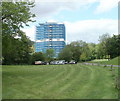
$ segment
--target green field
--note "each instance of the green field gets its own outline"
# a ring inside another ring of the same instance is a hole
[[[110,60],[106,59],[96,59],[88,62],[91,63],[98,63],[98,61],[101,65],[102,64],[115,65],[120,65],[119,63],[120,57],[120,56],[115,58],[114,58]]]
[[[112,71],[110,71],[109,67],[103,68],[105,67],[96,66],[92,66],[77,64],[73,65],[43,65],[45,66],[40,65],[34,66],[35,65],[27,66],[4,66],[2,67],[3,77],[3,95],[2,93],[3,99],[117,99],[118,97],[118,93],[114,86],[115,86],[115,80],[113,75],[112,77]],[[117,77],[117,68],[115,68],[115,74]]]

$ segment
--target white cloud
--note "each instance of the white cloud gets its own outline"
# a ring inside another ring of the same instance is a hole
[[[47,19],[53,19],[51,20],[47,20],[50,22],[57,22],[60,20],[56,21],[52,18],[54,15],[55,14],[59,14],[60,11],[65,10],[76,10],[80,7],[84,7],[90,5],[92,5],[94,3],[98,3],[98,5],[96,9],[94,11],[99,14],[99,13],[103,13],[108,11],[117,6],[118,0],[59,0],[35,0],[36,5],[31,11],[37,15],[36,20],[37,18],[37,24],[42,19],[46,20]],[[82,40],[90,42],[98,42],[98,37],[102,34],[106,33],[107,32],[111,34],[117,34],[118,22],[117,20],[107,19],[99,19],[97,20],[86,20],[74,22],[70,22],[64,21],[64,22],[66,26],[66,32],[67,42],[69,42],[77,40]],[[24,29],[23,29],[26,33],[31,39],[31,40],[35,40],[35,28],[33,25],[32,27]]]
[[[111,35],[119,33],[118,32],[118,22],[117,20],[107,19],[101,19],[99,20],[87,20],[75,22],[73,23],[69,22],[65,22],[66,28],[66,32],[67,42],[69,42],[79,40],[85,40],[83,41],[98,43],[99,36],[103,34],[108,33]]]
[[[73,11],[81,7],[86,6],[95,2],[99,0],[59,0],[61,1],[57,0],[35,0],[35,7],[31,9],[31,12],[36,14],[37,18],[36,16],[36,19],[49,18],[53,16],[54,14],[58,14],[60,11],[65,10],[73,10]]]
[[[103,34],[108,33],[111,35],[116,34],[118,34],[118,22],[117,20],[107,19],[102,19],[98,20],[86,20],[75,22],[74,23],[65,21],[64,23],[66,27],[66,39],[68,40],[66,40],[68,43],[74,41],[78,40],[82,40],[87,42],[91,42],[98,43],[99,36]],[[29,28],[22,30],[26,32],[27,36],[29,36],[31,40],[35,40],[35,27],[33,26]],[[48,20],[51,21],[56,21],[54,20]]]
[[[35,0],[35,7],[30,10],[38,16],[36,18],[38,19],[47,17],[47,18],[52,16],[54,14],[58,13],[62,10],[66,10],[64,9],[71,10],[76,10],[78,8],[86,6],[91,5],[95,3],[98,3],[98,5],[94,12],[100,14],[98,13],[103,13],[111,10],[112,8],[117,7],[118,3],[119,0]]]
[[[94,2],[99,0],[35,0],[35,2]]]
[[[78,8],[79,7],[80,7],[85,4],[85,2],[81,3],[73,2],[55,2],[57,1],[53,2],[47,2],[43,1],[45,2],[35,2],[35,7],[33,8],[31,8],[31,12],[35,14],[36,14],[36,19],[38,20],[44,18],[44,19],[47,18],[47,19],[50,18],[56,14],[58,14],[60,11],[65,10],[74,10]]]
[[[96,9],[95,12],[96,13],[101,13],[109,11],[113,8],[118,6],[118,4],[119,0],[99,0],[99,4]]]

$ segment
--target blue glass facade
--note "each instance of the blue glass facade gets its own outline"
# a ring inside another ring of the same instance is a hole
[[[64,48],[65,44],[65,39],[66,41],[65,34],[65,26],[64,24],[52,23],[40,23],[39,26],[36,26],[36,38],[35,51],[38,52],[46,52],[46,50],[51,48],[54,49],[56,56],[58,56],[58,55],[63,48]]]

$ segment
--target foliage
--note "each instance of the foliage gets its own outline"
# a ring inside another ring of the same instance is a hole
[[[52,60],[53,60],[54,56],[55,56],[54,49],[47,49],[45,55],[46,61],[49,62]]]
[[[96,48],[97,48],[97,58],[99,59],[103,59],[105,55],[105,48],[104,50],[102,44],[99,43]]]
[[[76,41],[72,42],[63,49],[59,55],[60,59],[63,59],[67,61],[70,61],[71,59],[77,61],[77,62],[83,60],[89,60],[90,58],[90,50],[87,43],[81,40],[80,41]]]
[[[111,38],[110,36],[107,32],[106,34],[103,34],[102,37],[101,35],[99,39],[100,39],[98,44],[91,43],[87,43],[81,40],[80,41],[76,41],[72,42],[63,49],[59,55],[60,59],[70,60],[71,59],[78,61],[85,61],[97,59],[107,59],[111,58],[111,59],[120,55],[120,48],[119,50],[120,44],[119,45],[120,41],[120,35],[113,35]]]
[[[22,29],[24,25],[28,25],[27,26],[29,25],[27,24],[29,21],[33,21],[31,18],[36,16],[30,12],[30,8],[34,6],[34,5],[33,1],[32,3],[28,2],[2,2],[2,31],[4,37],[4,35],[8,35],[8,34],[14,37],[19,35],[20,37],[22,33],[19,32],[21,32],[20,28],[22,27]]]
[[[90,57],[91,60],[96,59],[97,55],[97,45],[94,43],[88,43],[88,45]]]
[[[2,53],[4,60],[3,59],[3,64],[28,64],[30,63],[32,50],[30,48],[33,44],[29,39],[29,37],[28,39],[24,33],[21,38],[14,38],[10,36],[9,37],[5,36],[7,37],[3,37],[6,39],[2,41],[3,46],[2,47]]]
[[[69,62],[72,58],[72,51],[70,49],[69,45],[66,45],[66,46],[60,53],[58,57],[60,58],[58,59],[64,60]]]
[[[84,51],[80,56],[80,59],[83,61],[87,60],[87,55]]]
[[[68,61],[72,60],[79,61],[79,57],[81,53],[80,46],[79,47],[79,42],[73,42],[71,43],[64,48],[59,55],[60,60],[61,59],[65,59],[64,60]]]
[[[45,59],[45,55],[41,52],[36,52],[32,54],[32,63],[34,64],[35,61],[44,61]]]
[[[29,38],[28,39],[24,32],[21,31],[21,27],[22,29],[24,25],[28,25],[27,23],[31,21],[33,22],[32,17],[35,17],[35,15],[30,12],[30,8],[34,6],[34,3],[26,2],[2,2],[2,49],[3,53],[2,56],[4,60],[3,59],[3,64],[23,64],[27,63],[28,64],[31,58],[31,52],[32,52],[30,47],[32,46],[32,43]]]
[[[119,50],[120,44],[119,45],[120,41],[120,35],[114,35],[111,37],[107,34],[103,34],[103,36],[102,36],[99,44],[98,45],[97,54],[99,58],[110,58],[111,59],[116,57],[120,55],[120,48]]]
[[[72,54],[72,60],[74,60],[78,62],[79,61],[79,57],[81,54],[80,44],[77,40],[76,42],[72,42],[70,43],[70,47]]]
[[[110,39],[110,35],[107,33],[105,34],[103,34],[103,35],[99,37],[99,43],[100,41],[98,49],[98,54],[100,54],[100,58],[106,58],[107,54],[108,56],[107,51],[107,46],[106,42],[109,37]]]
[[[119,45],[120,41],[120,35],[113,35],[113,37],[107,39],[109,40],[106,41],[106,44],[107,48],[106,49],[108,56],[109,54],[111,59],[116,57],[119,56],[120,56],[120,48],[119,50],[120,46],[120,43]]]

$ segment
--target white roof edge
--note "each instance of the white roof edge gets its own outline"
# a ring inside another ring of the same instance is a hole
[[[47,22],[43,23],[39,23],[39,25],[44,24],[65,24],[62,22]]]

